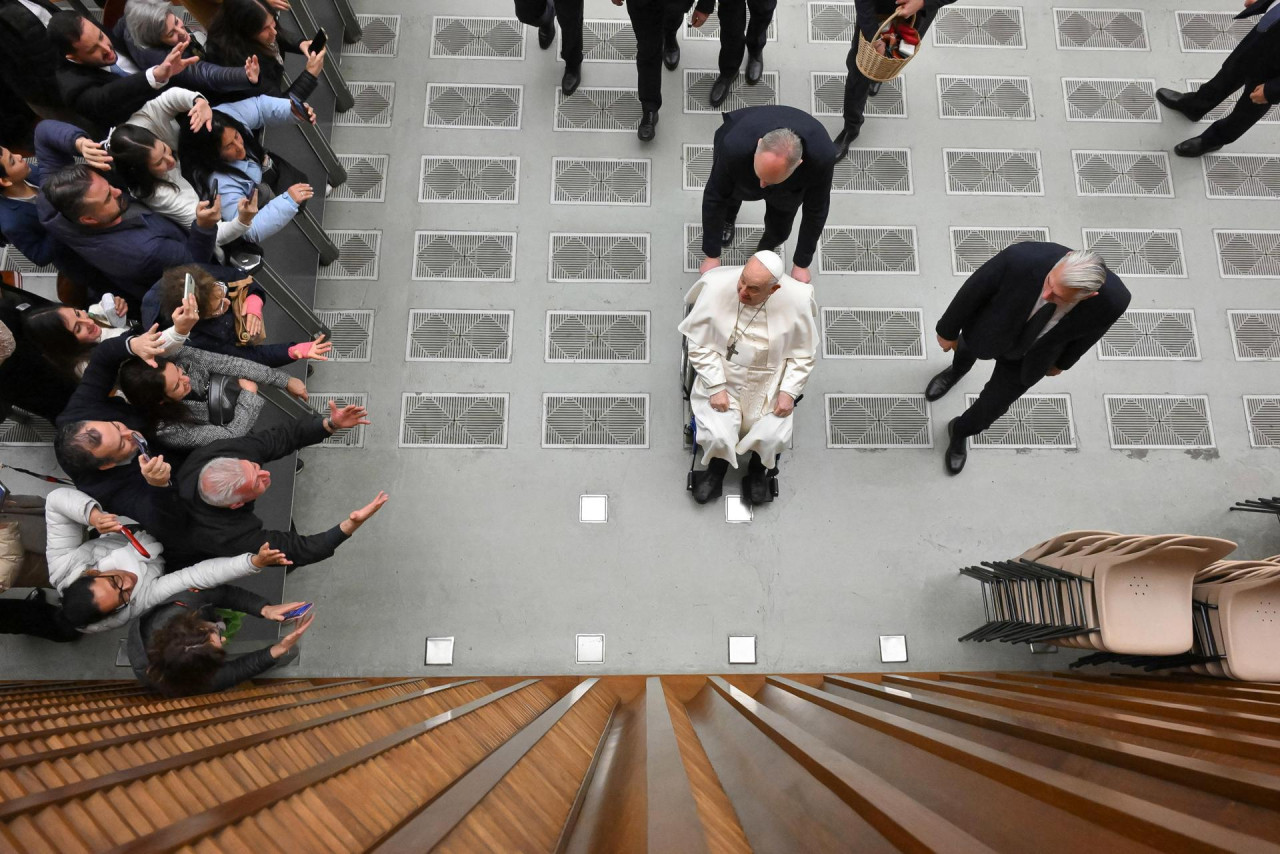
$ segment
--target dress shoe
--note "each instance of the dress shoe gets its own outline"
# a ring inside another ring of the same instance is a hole
[[[926,400],[931,402],[936,401],[945,396],[948,392],[963,375],[955,372],[952,367],[948,368],[937,374],[929,381],[925,393]]]
[[[882,83],[878,81],[871,81],[868,91],[869,97],[874,97],[879,94],[882,86]]]
[[[732,85],[739,73],[735,70],[732,74],[721,74],[717,77],[712,86],[710,92],[709,102],[712,107],[719,107],[726,99]]]
[[[748,50],[748,57],[746,67],[745,79],[747,84],[754,86],[761,80],[764,68],[763,61],[763,50],[753,53]]]
[[[954,429],[957,418],[953,418],[948,424],[948,430],[949,442],[944,455],[946,472],[951,475],[959,474],[963,469],[967,460],[967,448],[966,441],[963,437],[957,442],[954,435]]]
[[[681,49],[676,37],[673,35],[664,40],[663,55],[663,60],[665,67],[669,70],[674,70],[678,67],[681,56]]]
[[[638,138],[642,141],[649,141],[653,140],[656,134],[656,125],[659,119],[657,110],[644,110],[643,114],[637,129]]]
[[[722,247],[727,247],[731,246],[736,236],[736,225],[735,221],[729,220],[724,223],[722,227]]]
[[[1205,142],[1203,137],[1197,136],[1184,141],[1174,147],[1174,151],[1178,156],[1187,157],[1200,157],[1208,153],[1219,150],[1223,146],[1209,144]]]
[[[1187,95],[1168,88],[1161,88],[1156,90],[1155,95],[1156,99],[1163,105],[1168,108],[1180,113],[1193,120],[1197,120],[1202,117],[1189,112],[1187,108],[1182,102]]]
[[[706,470],[694,473],[694,480],[692,491],[694,500],[700,504],[705,504],[721,496],[724,477],[729,465],[727,459],[715,458],[710,461]]]
[[[766,469],[756,452],[752,452],[747,472],[743,476],[741,484],[741,498],[745,504],[756,506],[771,502],[773,497],[772,493],[770,471]]]
[[[576,91],[580,84],[581,80],[581,66],[574,67],[566,67],[561,84],[562,91],[565,96],[570,96]]]
[[[838,148],[838,159],[844,159],[847,155],[852,142],[858,137],[861,129],[845,127],[837,136],[834,141],[835,144]]]
[[[556,32],[554,18],[546,24],[538,28],[538,43],[540,48],[544,50],[550,47],[554,41]]]

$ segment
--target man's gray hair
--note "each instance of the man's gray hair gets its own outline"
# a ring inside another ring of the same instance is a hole
[[[1060,280],[1064,286],[1088,293],[1097,292],[1105,281],[1108,272],[1104,259],[1092,250],[1080,249],[1071,251],[1058,262]]]
[[[243,461],[236,458],[219,457],[212,460],[202,467],[199,478],[198,489],[200,498],[210,506],[226,508],[241,501],[240,495],[249,484],[244,475]]]
[[[124,13],[128,32],[133,41],[141,48],[169,48],[162,42],[164,29],[168,14],[172,13],[173,8],[168,0],[128,0]]]
[[[788,128],[779,128],[765,134],[761,139],[761,149],[778,155],[784,158],[789,175],[799,164],[803,155],[803,144],[801,138],[792,130]]]

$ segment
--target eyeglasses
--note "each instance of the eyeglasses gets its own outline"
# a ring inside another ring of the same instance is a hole
[[[127,606],[130,600],[132,591],[124,586],[123,580],[119,576],[111,575],[101,576],[106,578],[110,584],[114,587],[118,594],[120,603],[114,611],[119,611]]]

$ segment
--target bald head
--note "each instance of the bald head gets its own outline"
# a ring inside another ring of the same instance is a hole
[[[787,180],[802,162],[803,144],[799,136],[792,129],[780,128],[766,134],[758,141],[756,153],[754,157],[754,168],[762,188],[781,183]]]

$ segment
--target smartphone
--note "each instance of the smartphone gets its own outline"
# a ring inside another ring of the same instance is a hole
[[[322,26],[316,35],[312,40],[308,48],[309,53],[313,55],[318,54],[325,47],[327,40],[327,33]]]
[[[313,608],[313,603],[305,603],[305,604],[285,613],[282,617],[286,620],[301,617],[308,613]]]
[[[150,457],[148,444],[145,438],[139,433],[133,431],[132,435],[138,447],[139,451],[140,457],[145,458]]]
[[[184,279],[184,287],[183,298],[184,302],[189,297],[196,293],[196,282],[193,276],[189,273],[186,273]]]
[[[132,532],[126,527],[122,527],[121,531],[139,553],[142,557],[150,559],[151,555],[142,545]]]

